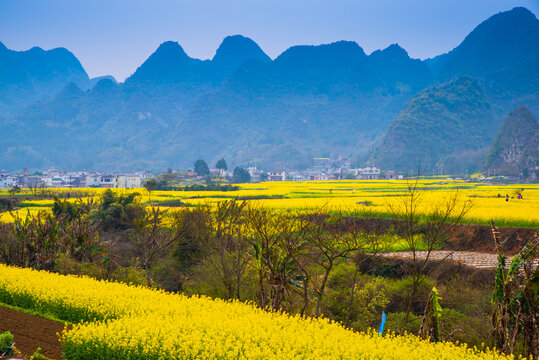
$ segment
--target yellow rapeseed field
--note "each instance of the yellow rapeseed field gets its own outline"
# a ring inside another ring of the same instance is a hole
[[[65,355],[67,360],[100,359],[142,359],[376,359],[514,359],[487,349],[481,351],[446,342],[431,343],[414,336],[379,335],[375,333],[356,333],[326,319],[309,319],[264,311],[251,304],[210,299],[205,297],[189,297],[146,288],[95,280],[85,277],[65,276],[45,272],[0,265],[0,302],[55,315],[60,318],[77,323],[69,330],[65,330],[61,336]]]
[[[355,212],[366,212],[380,216],[390,216],[389,206],[399,203],[406,192],[408,182],[400,180],[342,180],[336,181],[290,182],[270,182],[239,185],[241,190],[228,192],[214,191],[153,191],[149,193],[144,189],[113,189],[117,192],[124,193],[138,192],[143,203],[151,202],[156,204],[178,201],[191,205],[212,204],[216,202],[236,198],[256,201],[262,205],[274,208],[285,209],[310,208],[338,209]],[[530,227],[539,228],[539,184],[490,185],[483,183],[473,183],[457,180],[433,179],[435,180],[420,180],[418,184],[422,199],[419,211],[428,212],[432,205],[457,192],[461,202],[471,202],[472,206],[471,211],[466,215],[465,222],[487,224],[492,219],[500,226]],[[44,209],[52,204],[52,200],[33,200],[20,205],[27,206],[34,212],[39,208]],[[75,190],[96,198],[107,189],[82,189],[57,189],[61,191]],[[8,213],[0,213],[0,222],[14,221]],[[523,195],[523,199],[517,199],[517,191]],[[505,195],[509,195],[509,201],[505,201]],[[24,214],[24,208],[17,213]]]

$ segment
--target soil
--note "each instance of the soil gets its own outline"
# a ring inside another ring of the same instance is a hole
[[[62,351],[57,334],[61,332],[64,328],[64,324],[37,316],[31,315],[0,306],[0,333],[10,331],[14,337],[15,346],[22,354],[25,359],[29,359],[39,347],[42,349],[39,353],[55,360],[63,359]]]
[[[492,254],[496,252],[490,226],[478,225],[456,225],[449,234],[449,238],[444,247],[443,250],[471,251]],[[498,228],[502,239],[502,251],[507,255],[513,255],[519,252],[523,247],[538,231],[537,229],[521,228]],[[364,230],[370,233],[375,233],[380,234],[387,233],[392,228],[399,229],[398,223],[395,220],[375,218],[370,218],[366,219],[355,219]]]

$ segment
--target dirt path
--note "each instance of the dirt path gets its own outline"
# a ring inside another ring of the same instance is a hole
[[[58,339],[57,334],[63,330],[64,324],[36,316],[30,315],[4,307],[0,305],[0,333],[7,331],[12,332],[17,347],[27,359],[36,352],[37,346],[42,348],[40,353],[48,357],[56,360],[63,359],[62,352]]]
[[[495,269],[497,266],[497,254],[466,251],[436,250],[438,251],[432,251],[429,258],[432,260],[449,260],[457,262],[470,267],[481,269]],[[394,252],[392,253],[385,253],[380,255],[382,256],[390,258],[409,259],[413,258],[411,252]],[[421,260],[425,258],[427,252],[423,251],[416,252],[416,257]],[[539,262],[537,259],[534,263],[536,267]],[[511,257],[509,257],[507,263],[508,265],[510,263]]]

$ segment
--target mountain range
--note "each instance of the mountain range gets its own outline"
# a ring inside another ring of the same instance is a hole
[[[63,48],[46,51],[36,48],[21,52],[13,51],[0,44],[0,167],[6,169],[55,167],[117,171],[140,169],[189,168],[197,158],[204,158],[211,164],[223,157],[233,165],[255,165],[267,169],[295,169],[311,166],[313,157],[335,154],[351,154],[359,163],[372,162],[383,168],[407,171],[421,163],[425,170],[440,168],[455,172],[472,171],[480,167],[507,114],[520,104],[539,114],[539,20],[524,7],[493,15],[478,26],[454,50],[425,61],[411,58],[397,43],[367,55],[356,42],[343,41],[317,46],[293,46],[273,60],[251,39],[238,35],[225,38],[210,61],[191,58],[177,42],[165,41],[123,84],[110,77],[90,79],[75,56]]]

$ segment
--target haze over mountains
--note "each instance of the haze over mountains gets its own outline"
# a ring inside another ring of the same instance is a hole
[[[426,171],[443,168],[454,173],[480,169],[489,148],[508,113],[521,103],[534,113],[539,114],[539,20],[525,8],[516,8],[493,16],[478,26],[453,51],[425,61],[410,58],[405,50],[395,44],[367,55],[357,43],[346,41],[317,46],[293,46],[272,61],[253,40],[238,35],[225,38],[211,61],[190,58],[177,42],[166,41],[122,84],[112,78],[90,79],[77,59],[66,49],[43,50],[36,48],[22,52],[11,51],[0,44],[0,168],[43,167],[49,166],[118,171],[140,169],[188,168],[200,157],[212,164],[223,156],[234,165],[257,165],[268,170],[301,168],[311,165],[313,158],[331,153],[350,154],[360,162],[371,161],[383,168],[408,171],[420,162]]]

